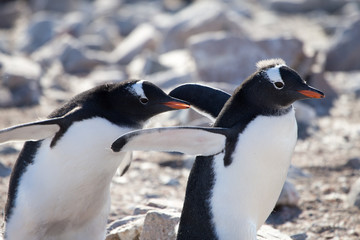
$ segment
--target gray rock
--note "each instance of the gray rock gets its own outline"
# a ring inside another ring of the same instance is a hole
[[[157,44],[158,38],[158,33],[156,29],[152,25],[148,24],[143,24],[139,26],[134,30],[122,41],[119,44],[110,55],[112,62],[120,64],[125,65],[131,62],[135,56],[136,56],[146,49],[154,49]]]
[[[24,34],[23,39],[19,46],[20,50],[27,53],[31,53],[38,49],[38,48],[42,46],[52,39],[55,35],[55,29],[56,23],[52,16],[43,12],[38,12],[40,13],[35,14],[29,24],[27,29]]]
[[[355,90],[355,97],[358,99],[360,99],[360,88],[359,88]]]
[[[119,227],[135,221],[139,221],[137,220],[142,219],[142,222],[144,222],[145,216],[144,214],[138,214],[134,216],[128,216],[121,219],[116,220],[110,223],[107,228],[107,231],[110,232]]]
[[[295,38],[282,38],[268,39],[257,41],[253,41],[246,38],[239,37],[232,34],[218,33],[208,33],[195,36],[189,39],[189,49],[197,66],[197,73],[201,81],[208,82],[217,82],[221,81],[235,84],[239,84],[255,70],[255,65],[259,60],[277,57],[282,58],[286,61],[288,65],[295,68],[305,55],[303,51],[303,43],[299,40]]]
[[[156,56],[153,54],[149,52],[145,52],[145,53],[138,56],[131,61],[127,68],[128,75],[133,77],[144,78],[145,76],[164,71],[169,70],[169,68],[161,64]]]
[[[288,181],[285,181],[284,185],[281,192],[278,200],[276,204],[276,206],[295,206],[297,205],[300,198],[298,193],[293,184]]]
[[[305,61],[308,61],[307,57],[304,52],[303,46],[304,46],[303,42],[297,38],[292,38],[281,37],[277,38],[274,38],[255,41],[256,46],[262,50],[265,54],[265,58],[281,58],[285,60],[287,65],[297,70],[301,65],[306,69],[301,63]],[[303,74],[307,71],[303,70]]]
[[[115,21],[105,18],[99,18],[89,23],[89,24],[86,28],[84,35],[88,35],[95,36],[102,39],[98,41],[102,42],[101,43],[99,50],[108,51],[112,51],[117,45],[121,40],[120,33],[116,25]]]
[[[10,53],[12,49],[12,41],[10,35],[6,33],[1,33],[0,31],[0,53],[4,53],[5,54],[10,55]],[[1,66],[0,68],[1,70]]]
[[[359,55],[360,49],[360,19],[358,19],[340,34],[339,34],[330,48],[327,53],[326,58],[325,66],[325,70],[332,71],[343,71],[360,70],[360,61],[357,61]]]
[[[71,74],[82,74],[91,72],[95,66],[108,63],[107,57],[104,53],[91,51],[86,49],[81,42],[76,40],[73,40],[67,43],[60,57],[60,60],[62,64],[65,71]]]
[[[19,153],[19,150],[17,148],[10,146],[8,146],[4,145],[6,146],[1,146],[0,149],[0,154],[3,155],[9,155]]]
[[[68,45],[74,44],[76,44],[71,42],[77,42],[78,40],[71,36],[67,34],[64,34],[57,37],[56,37],[33,53],[31,55],[31,59],[32,59],[40,64],[43,68],[47,68],[51,66],[52,65],[54,61],[58,61],[58,60],[65,49]]]
[[[83,34],[86,29],[86,28],[91,21],[90,17],[84,12],[78,11],[74,11],[76,12],[71,12],[63,16],[61,20],[61,24],[59,27],[59,32],[63,33],[67,33],[73,36],[78,38],[79,37]]]
[[[275,10],[280,12],[291,13],[300,13],[312,11],[316,10],[320,10],[324,11],[331,12],[337,11],[343,7],[348,1],[336,0],[298,0],[294,1],[288,0],[274,0],[272,1],[271,2],[271,8]]]
[[[4,108],[13,106],[12,95],[10,90],[9,89],[1,88],[0,89],[0,108]]]
[[[14,24],[20,14],[21,8],[19,1],[10,1],[8,2],[1,2],[0,5],[0,20],[1,18],[0,24],[0,28],[9,28],[13,27]]]
[[[9,168],[4,165],[0,162],[0,177],[6,177],[10,175],[11,173],[11,168]]]
[[[176,178],[172,178],[170,175],[166,174],[159,174],[159,176],[158,176],[161,183],[168,186],[178,186],[180,183],[178,179]]]
[[[95,0],[93,8],[94,8],[94,13],[95,17],[102,16],[111,15],[115,16],[117,12],[123,4],[123,1],[121,0]]]
[[[3,64],[2,73],[2,85],[10,89],[14,89],[21,86],[27,84],[31,80],[38,80],[41,74],[41,70],[39,65],[31,60],[24,57],[18,56],[14,56],[0,55],[0,60]]]
[[[140,233],[142,232],[144,221],[144,216],[135,216],[137,217],[132,217],[129,219],[123,219],[123,224],[122,224],[111,230],[111,231],[107,236],[105,240],[134,240],[139,239]]]
[[[136,215],[141,215],[145,214],[150,211],[155,209],[154,207],[144,206],[146,205],[142,205],[138,206],[134,209],[133,214]]]
[[[279,230],[275,229],[268,225],[264,225],[258,230],[257,234],[258,240],[291,240],[291,238],[289,236],[282,233]]]
[[[297,234],[291,235],[291,239],[296,240],[306,240],[308,236],[307,235],[306,233],[301,233]]]
[[[174,13],[179,11],[184,8],[184,7],[192,2],[191,0],[181,1],[183,0],[163,0],[162,3],[163,3],[163,7],[165,11]]]
[[[115,20],[119,30],[122,36],[127,36],[140,25],[151,22],[153,18],[161,13],[161,5],[160,1],[155,1],[147,2],[143,1],[136,4],[123,4],[116,15]]]
[[[243,34],[239,24],[235,23],[233,16],[226,15],[227,9],[226,5],[218,1],[197,1],[181,11],[174,16],[173,21],[169,28],[165,33],[162,46],[160,51],[165,52],[176,49],[184,48],[187,40],[190,37],[197,34],[207,32],[213,32],[225,30],[239,34]]]
[[[359,170],[360,168],[360,157],[355,157],[350,159],[349,159],[345,165],[345,166],[349,167],[353,169]]]
[[[153,199],[149,199],[146,204],[146,206],[151,207],[157,209],[164,209],[168,208],[171,209],[175,209],[179,210],[181,209],[183,205],[183,201],[181,200],[172,200],[160,198],[155,199],[155,198]]]
[[[351,187],[350,191],[348,195],[348,201],[351,206],[355,206],[359,208],[360,210],[360,177]]]
[[[159,63],[168,68],[190,72],[196,67],[194,62],[191,56],[189,51],[185,49],[180,49],[182,50],[176,50],[172,51],[162,54],[158,57]]]
[[[44,0],[29,0],[30,6],[34,12],[41,11],[45,11],[64,12],[69,12],[71,11],[78,5],[79,1],[80,0],[64,0],[60,1]]]
[[[255,70],[255,65],[258,60],[263,59],[265,54],[251,41],[247,39],[228,34],[222,33],[213,34],[213,33],[200,34],[189,39],[189,49],[197,66],[197,73],[200,80],[206,82],[224,82],[240,84],[249,74]]]
[[[156,210],[152,211],[149,211],[146,215],[144,223],[143,230],[140,236],[140,240],[166,239],[175,239],[177,231],[176,232],[176,227],[179,222],[180,218],[180,213],[168,210]]]
[[[1,72],[0,79],[2,79],[1,85],[10,91],[12,99],[11,102],[2,107],[23,106],[38,104],[40,99],[41,93],[39,82],[40,77],[42,72],[40,67],[37,63],[30,60],[24,57],[18,56],[9,56],[0,54],[0,61],[3,67]]]
[[[105,43],[104,38],[103,38],[99,35],[94,35],[96,34],[91,35],[87,34],[88,35],[83,35],[79,37],[80,42],[81,41],[85,48],[86,48],[97,51],[103,50],[104,48]]]
[[[295,165],[290,165],[287,176],[288,179],[292,179],[295,180],[301,178],[307,178],[311,177],[311,174],[306,172],[304,172],[304,170],[300,168],[293,166]]]

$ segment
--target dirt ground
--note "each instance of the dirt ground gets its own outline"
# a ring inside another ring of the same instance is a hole
[[[352,158],[360,158],[360,97],[355,94],[354,88],[360,85],[360,73],[346,74],[326,74],[329,83],[339,92],[339,96],[330,112],[329,116],[319,117],[310,137],[298,141],[292,161],[293,165],[301,169],[305,176],[292,179],[300,195],[300,200],[297,207],[282,207],[275,210],[271,223],[278,229],[289,235],[294,235],[299,239],[360,239],[360,209],[348,205],[347,196],[351,186],[360,176],[360,171],[347,166],[347,161]],[[159,203],[171,208],[181,208],[187,179],[191,165],[191,158],[178,155],[151,153],[136,153],[133,163],[128,173],[123,177],[116,176],[113,181],[112,194],[112,210],[108,222],[131,214],[136,206],[152,202]],[[0,128],[45,117],[58,103],[44,98],[42,104],[35,107],[20,109],[0,109]],[[0,162],[11,168],[23,143],[0,145]],[[9,177],[0,178],[0,207],[2,210],[5,204]]]

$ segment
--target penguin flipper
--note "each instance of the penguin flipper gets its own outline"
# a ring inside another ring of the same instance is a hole
[[[231,95],[221,90],[207,86],[203,85],[190,83],[191,84],[184,84],[177,87],[170,92],[169,95],[176,98],[189,102],[191,105],[193,107],[201,113],[212,120],[216,119],[225,104],[231,96]]]
[[[158,128],[138,130],[127,133],[123,135],[114,142],[111,147],[114,152],[125,151],[153,151],[180,152],[192,155],[202,155],[207,156],[216,154],[222,151],[225,147],[227,133],[227,129],[223,128],[213,128],[191,127],[170,127],[166,128]]]
[[[29,140],[34,141],[43,139],[54,136],[60,129],[60,125],[58,125],[59,119],[57,118],[50,119],[39,121],[18,125],[1,130],[0,131],[0,144],[8,142],[17,141],[27,141]]]

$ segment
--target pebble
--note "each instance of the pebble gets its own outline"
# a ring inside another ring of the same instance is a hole
[[[0,162],[0,176],[1,178],[9,176],[11,173],[11,168],[7,167]]]
[[[234,34],[221,32],[214,33],[205,33],[191,37],[188,42],[188,48],[196,64],[197,74],[200,80],[206,82],[226,82],[238,85],[250,75],[254,72],[256,63],[261,59],[271,58],[275,56],[284,59],[289,66],[296,67],[296,61],[306,58],[303,49],[303,42],[296,38],[277,38],[254,41]]]
[[[140,235],[140,240],[166,239],[175,239],[177,233],[176,226],[179,222],[180,218],[180,213],[175,211],[167,210],[152,210],[154,211],[149,211],[146,215],[144,223],[143,229]]]
[[[297,206],[297,205],[299,201],[300,197],[294,185],[288,181],[285,181],[284,185],[281,192],[278,200],[276,204],[278,206],[282,205],[291,206]]]
[[[56,32],[55,28],[56,26],[56,22],[52,15],[44,13],[45,12],[41,12],[34,15],[31,20],[23,36],[22,42],[21,42],[19,47],[21,51],[30,54],[48,42],[55,36]]]
[[[289,236],[292,238],[290,239],[297,240],[306,240],[308,236],[306,233],[298,233],[300,234],[296,234]]]
[[[220,31],[231,28],[231,26],[234,24],[227,18],[226,11],[227,6],[219,1],[197,1],[196,3],[189,5],[174,15],[173,21],[169,23],[170,26],[168,30],[165,32],[163,42],[161,48],[161,52],[166,52],[178,49],[182,49],[184,48],[189,37],[202,33],[207,32],[215,32]]]
[[[60,56],[60,60],[62,64],[64,69],[67,73],[74,74],[82,74],[91,72],[96,66],[101,65],[105,65],[107,62],[106,56],[101,54],[101,52],[94,52],[85,49],[81,42],[76,40],[77,41],[71,41],[65,46],[63,51]]]
[[[117,63],[121,65],[125,65],[130,63],[132,59],[144,50],[150,48],[154,48],[158,40],[158,33],[156,29],[152,25],[143,23],[131,32],[126,38],[122,40],[119,44],[112,52],[110,56],[112,62]]]
[[[346,166],[356,170],[359,170],[360,168],[360,157],[353,157],[355,158],[350,158],[345,165]]]
[[[17,1],[2,1],[0,4],[0,20],[1,18],[0,24],[0,28],[7,29],[9,29],[13,27],[20,14],[21,10],[21,4]]]
[[[4,92],[5,96],[2,100],[1,104],[3,107],[26,106],[37,104],[39,103],[41,94],[40,82],[39,82],[42,72],[40,65],[33,61],[25,57],[17,56],[12,56],[0,54],[0,61],[2,66],[0,74],[0,78],[2,81],[0,84],[1,87],[8,89],[8,92]],[[9,93],[11,96],[11,101],[9,101]]]
[[[360,50],[360,18],[359,18],[351,24],[348,28],[344,29],[342,33],[337,36],[327,53],[325,65],[325,69],[329,71],[343,71],[360,70],[360,62],[353,60],[357,58],[357,54]]]
[[[360,177],[351,187],[350,191],[348,195],[348,201],[350,205],[351,206],[355,206],[360,209]]]
[[[347,1],[335,0],[299,0],[295,1],[287,0],[272,0],[271,3],[271,7],[277,11],[287,13],[300,13],[314,11],[316,10],[321,11],[326,11],[331,13],[337,11],[347,3]]]
[[[63,0],[59,1],[45,0],[31,0],[33,1],[29,1],[30,5],[30,6],[34,12],[43,11],[63,12],[70,12],[79,4],[80,0]]]

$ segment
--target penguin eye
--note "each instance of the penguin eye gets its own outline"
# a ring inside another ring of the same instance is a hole
[[[282,82],[275,82],[274,85],[276,89],[282,89],[284,87],[284,83]]]
[[[149,100],[146,98],[139,98],[139,100],[143,105],[147,104]]]

